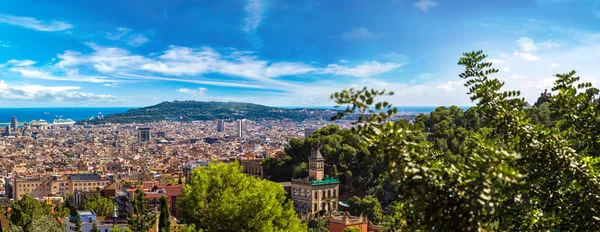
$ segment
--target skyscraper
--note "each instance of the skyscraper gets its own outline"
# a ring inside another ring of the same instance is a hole
[[[3,135],[5,136],[9,136],[10,134],[10,126],[6,126],[5,129],[5,131]]]
[[[13,130],[17,130],[18,122],[16,117],[12,117],[11,124],[12,131]]]
[[[243,136],[243,122],[244,121],[241,120],[237,121],[237,134],[238,138],[242,138]]]
[[[223,132],[224,130],[224,121],[220,120],[218,120],[217,123],[217,132]]]
[[[150,141],[151,137],[150,132],[151,128],[139,128],[138,133],[139,142],[146,142]]]

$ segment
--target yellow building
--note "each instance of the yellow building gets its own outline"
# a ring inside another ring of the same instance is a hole
[[[309,176],[301,179],[292,179],[291,185],[292,197],[296,211],[301,215],[311,215],[323,210],[326,212],[333,212],[338,210],[339,194],[339,180],[336,178],[326,178],[324,175],[324,162],[325,160],[318,149],[315,149],[311,154],[309,161]]]
[[[27,194],[33,198],[42,199],[47,196],[63,196],[66,194],[74,194],[74,190],[87,191],[94,191],[98,189],[102,189],[109,184],[109,181],[96,174],[74,174],[76,175],[64,176],[55,176],[33,179],[15,178],[13,188],[13,198],[16,200],[20,200],[23,195]]]

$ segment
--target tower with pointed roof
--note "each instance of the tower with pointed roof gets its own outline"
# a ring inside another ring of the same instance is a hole
[[[291,186],[291,193],[295,208],[300,215],[309,216],[322,211],[328,212],[337,211],[339,200],[339,181],[337,178],[325,177],[325,160],[318,148],[313,149],[309,158],[309,174],[307,177],[296,179],[292,179]]]
[[[309,166],[309,176],[310,180],[317,181],[321,181],[324,177],[324,164],[325,160],[322,156],[319,150],[320,149],[314,149],[311,153],[308,164]]]

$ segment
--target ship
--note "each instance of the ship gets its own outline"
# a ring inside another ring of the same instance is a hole
[[[43,126],[48,125],[47,121],[42,119],[38,120],[32,120],[30,123],[31,126]]]
[[[55,125],[59,126],[63,126],[74,125],[75,123],[75,121],[71,119],[67,119],[57,118],[59,119],[55,119],[52,124]]]

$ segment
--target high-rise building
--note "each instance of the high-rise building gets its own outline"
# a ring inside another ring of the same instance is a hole
[[[243,122],[244,121],[241,120],[237,121],[237,134],[238,138],[242,138],[243,136]]]
[[[149,142],[151,138],[151,128],[139,128],[138,133],[139,142]]]
[[[5,129],[5,131],[3,135],[5,136],[9,136],[10,134],[10,126],[6,126]]]
[[[224,121],[222,120],[218,120],[217,123],[217,132],[223,132],[224,130]]]
[[[12,117],[11,124],[11,125],[12,130],[16,130],[15,131],[17,130],[18,122],[16,117]]]

